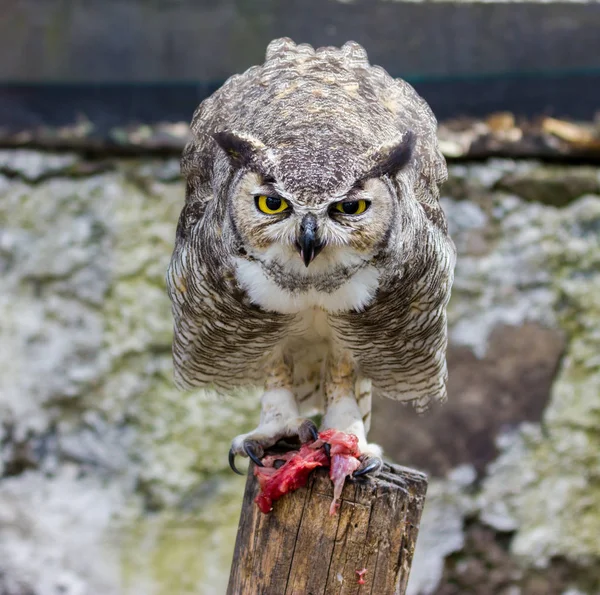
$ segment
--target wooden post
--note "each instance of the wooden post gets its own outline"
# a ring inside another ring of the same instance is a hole
[[[285,496],[274,504],[274,510],[267,514],[261,513],[254,501],[259,489],[251,465],[245,491],[227,595],[287,595],[358,594],[389,595],[405,593],[427,487],[427,477],[423,474],[404,467],[386,465],[377,477],[346,481],[338,513],[332,516],[329,512],[333,490],[325,468],[311,473],[307,486]],[[366,568],[362,586],[356,571]]]

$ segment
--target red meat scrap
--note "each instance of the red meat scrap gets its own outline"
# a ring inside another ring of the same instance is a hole
[[[358,443],[357,436],[332,429],[319,433],[319,439],[311,443],[306,443],[302,445],[299,451],[293,451],[280,455],[268,455],[262,461],[263,467],[255,466],[254,473],[258,480],[260,488],[260,492],[255,501],[264,514],[272,510],[272,503],[287,493],[295,490],[305,485],[312,470],[318,467],[328,467],[330,462],[323,448],[324,443],[330,444],[331,463],[329,475],[334,485],[334,496],[330,509],[330,514],[335,514],[339,505],[339,500],[346,477],[350,476],[360,465]],[[276,469],[275,465],[276,460],[284,461],[283,465]]]
[[[278,499],[287,493],[304,486],[311,471],[315,468],[328,465],[327,457],[323,449],[314,449],[310,443],[304,443],[299,451],[292,451],[284,454],[266,456],[262,461],[263,467],[255,466],[254,473],[258,480],[260,488],[260,492],[255,500],[263,514],[272,511],[272,502]],[[276,460],[285,460],[284,464],[277,469],[274,465]]]
[[[367,568],[363,568],[363,569],[355,571],[358,576],[357,584],[361,585],[365,584],[364,576],[367,572]]]
[[[339,498],[343,489],[346,477],[351,476],[354,471],[360,466],[358,443],[358,439],[355,435],[345,433],[334,429],[330,429],[323,432],[319,435],[320,440],[313,443],[316,445],[326,443],[330,444],[331,464],[329,474],[334,486],[334,495],[330,510],[330,514],[335,514],[339,506]]]
[[[330,514],[335,514],[339,506],[339,499],[342,492],[346,477],[351,476],[360,465],[360,460],[353,455],[347,454],[332,454],[329,476],[333,483],[334,487],[334,494],[330,509]]]

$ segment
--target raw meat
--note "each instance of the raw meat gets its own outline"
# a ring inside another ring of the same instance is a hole
[[[289,492],[293,491],[305,485],[308,479],[309,473],[315,468],[328,465],[328,459],[323,449],[314,449],[311,444],[306,443],[302,445],[299,451],[293,451],[280,455],[274,455],[266,456],[262,461],[264,467],[255,466],[254,473],[258,480],[261,490],[255,501],[263,513],[269,512],[272,508],[272,502]],[[285,464],[277,470],[274,465],[276,460],[284,460]]]
[[[346,477],[350,476],[360,465],[358,445],[358,438],[354,435],[335,430],[327,430],[320,434],[320,440],[330,444],[331,463],[329,475],[334,485],[334,495],[330,510],[330,514],[335,514],[339,506],[339,498],[343,489]]]
[[[293,451],[279,455],[268,455],[262,461],[263,467],[255,466],[254,473],[259,482],[260,492],[255,501],[263,513],[269,512],[272,508],[272,503],[280,497],[305,485],[312,470],[318,467],[327,467],[330,463],[323,447],[326,442],[330,445],[331,463],[329,475],[334,485],[334,495],[329,514],[335,514],[346,477],[351,475],[360,466],[358,440],[356,436],[339,431],[331,429],[320,433],[318,441],[303,444],[299,451]],[[276,461],[284,460],[284,464],[278,468],[275,467]]]
[[[363,568],[362,570],[357,570],[355,571],[358,576],[357,584],[361,585],[365,584],[364,576],[367,572],[367,568]]]

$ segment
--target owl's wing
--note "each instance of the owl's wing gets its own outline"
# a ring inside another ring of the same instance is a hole
[[[372,380],[374,393],[397,400],[412,403],[418,411],[425,411],[433,400],[441,402],[446,399],[447,368],[446,364],[447,330],[446,307],[449,301],[457,250],[448,234],[447,222],[439,201],[439,187],[447,178],[447,168],[437,140],[437,121],[429,106],[406,81],[391,78],[382,68],[371,67],[362,71],[375,90],[380,101],[390,113],[399,131],[411,131],[416,140],[410,166],[399,173],[394,181],[404,206],[401,220],[392,232],[386,254],[378,263],[381,284],[374,303],[364,312],[347,314],[339,323],[342,339],[355,355],[362,375]]]
[[[343,341],[353,354],[359,365],[360,374],[372,381],[374,394],[401,401],[412,403],[419,412],[425,411],[433,401],[443,402],[447,399],[446,386],[447,377],[446,356],[447,338],[445,304],[441,300],[434,304],[430,296],[415,300],[404,312],[395,314],[393,304],[384,305],[388,299],[393,300],[393,296],[389,295],[353,320],[347,320],[342,333]]]
[[[251,304],[235,280],[228,247],[221,239],[218,225],[213,223],[208,212],[184,235],[179,235],[167,274],[167,285],[172,304],[174,323],[173,356],[176,382],[182,389],[202,386],[224,391],[237,387],[262,384],[264,377],[264,365],[288,334],[293,317],[264,311]]]
[[[351,351],[358,364],[360,374],[372,381],[374,394],[405,402],[411,402],[419,412],[426,410],[432,401],[443,402],[446,398],[447,369],[446,364],[447,330],[446,308],[450,297],[455,259],[455,247],[447,236],[434,232],[431,224],[429,240],[416,243],[427,247],[423,252],[414,247],[411,255],[405,245],[403,249],[406,259],[404,263],[393,253],[379,265],[381,284],[374,302],[364,312],[353,312],[336,316],[332,322],[338,340]]]

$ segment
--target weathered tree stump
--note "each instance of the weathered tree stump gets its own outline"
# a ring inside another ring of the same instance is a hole
[[[251,465],[246,485],[227,595],[305,595],[371,593],[375,595],[405,594],[427,487],[427,480],[424,474],[404,467],[385,465],[383,470],[375,479],[347,480],[336,516],[328,514],[334,489],[325,469],[319,469],[312,473],[306,486],[274,503],[274,510],[264,515],[253,502],[259,490]],[[363,576],[364,584],[359,584],[357,571],[364,568],[368,569]]]

